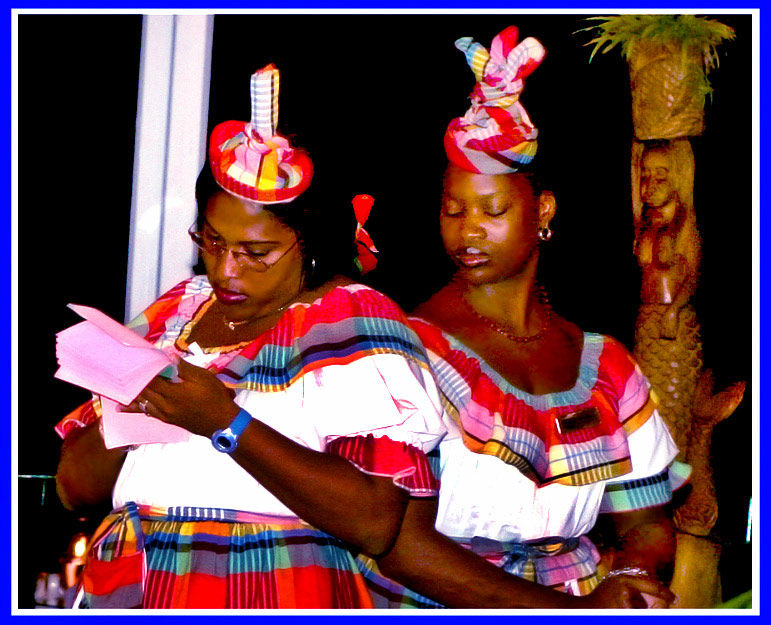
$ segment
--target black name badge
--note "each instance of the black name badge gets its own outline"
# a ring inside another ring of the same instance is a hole
[[[556,418],[557,427],[559,434],[567,434],[572,433],[599,425],[601,421],[599,410],[595,407],[588,407]]]

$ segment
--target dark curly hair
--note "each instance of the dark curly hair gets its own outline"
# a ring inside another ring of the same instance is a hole
[[[346,255],[330,253],[329,246],[324,245],[326,231],[330,226],[320,221],[319,211],[313,209],[318,207],[318,199],[313,183],[307,190],[291,202],[262,205],[263,209],[270,211],[284,225],[294,231],[299,241],[303,259],[303,268],[306,278],[306,287],[312,289],[324,283],[338,273],[351,274],[353,250],[347,256],[349,263],[345,262]],[[223,190],[215,181],[208,164],[202,168],[196,182],[195,194],[197,205],[197,228],[202,229],[207,203],[214,194]],[[196,273],[206,273],[200,260],[195,269]],[[351,246],[353,246],[353,235],[351,234]]]

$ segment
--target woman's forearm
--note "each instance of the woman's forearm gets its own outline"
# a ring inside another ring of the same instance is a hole
[[[465,608],[512,609],[519,608],[564,609],[628,608],[645,607],[644,593],[659,599],[666,604],[673,599],[671,592],[664,585],[650,578],[621,575],[604,580],[590,594],[578,597],[563,593],[517,577],[495,566],[436,531],[434,527],[436,499],[418,500],[413,498],[408,505],[401,531],[392,549],[378,560],[381,572],[410,589],[451,608]]]
[[[389,548],[397,536],[408,497],[407,492],[396,486],[390,477],[377,477],[366,474],[341,457],[312,450],[296,443],[257,420],[253,420],[241,436],[238,447],[233,454],[235,460],[292,511],[308,523],[356,546],[373,556],[381,554]]]
[[[552,590],[509,574],[434,530],[436,499],[410,499],[400,534],[392,549],[377,561],[382,573],[414,591],[451,608],[573,608],[584,607],[582,599]]]
[[[367,475],[343,458],[310,449],[283,435],[255,418],[250,420],[232,454],[233,459],[298,516],[307,522],[373,555],[381,554],[390,547],[398,532],[408,494],[395,485],[390,478]],[[242,408],[234,402],[232,393],[209,371],[180,361],[178,365],[179,383],[159,378],[154,379],[128,408],[145,410],[152,416],[184,428],[193,433],[209,438],[218,430],[228,428]]]
[[[111,497],[112,491],[125,458],[125,449],[106,449],[98,427],[98,421],[69,434],[63,444],[56,477],[57,492],[64,506],[70,510],[83,506],[100,504]]]
[[[612,565],[614,569],[629,567],[642,569],[666,584],[671,578],[676,547],[674,527],[667,507],[657,507],[634,511],[610,514],[615,532],[615,544],[611,545],[613,554]]]

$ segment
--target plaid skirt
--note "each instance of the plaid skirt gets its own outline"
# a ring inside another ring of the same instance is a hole
[[[375,561],[365,555],[360,555],[357,560],[363,575],[374,605],[375,609],[440,609],[444,606],[415,592],[384,576],[380,571]]]
[[[130,503],[109,514],[92,538],[82,580],[83,599],[80,608],[216,608],[317,608],[374,608],[362,571],[363,566],[347,544],[296,519],[274,519],[239,511],[199,508],[157,508]]]
[[[459,541],[461,545],[511,574],[561,592],[579,596],[589,594],[599,583],[606,572],[596,548],[586,536],[572,539],[559,539],[555,538],[529,543],[504,543],[492,540],[475,538],[469,543]],[[380,571],[376,562],[362,554],[358,560],[375,607],[393,609],[435,609],[445,607],[384,576]]]

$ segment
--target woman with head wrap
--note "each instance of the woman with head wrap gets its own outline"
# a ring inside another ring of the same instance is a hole
[[[228,121],[213,129],[209,153],[211,172],[204,170],[198,183],[199,220],[190,233],[202,256],[207,274],[184,281],[155,302],[129,326],[178,362],[178,381],[157,376],[122,412],[141,412],[191,432],[186,442],[140,444],[129,448],[107,449],[100,431],[103,407],[99,397],[67,417],[57,428],[65,439],[57,477],[58,490],[67,507],[95,504],[112,497],[114,510],[97,530],[90,545],[82,584],[84,606],[94,608],[367,608],[373,605],[363,580],[358,554],[382,555],[392,545],[409,497],[436,494],[436,487],[426,456],[443,434],[440,401],[423,351],[400,309],[381,293],[331,273],[317,253],[301,195],[309,186],[313,168],[309,156],[276,133],[279,73],[271,64],[252,75],[252,123]]]
[[[445,174],[440,219],[442,242],[458,269],[452,281],[417,309],[413,325],[426,346],[441,391],[453,420],[439,447],[440,497],[411,504],[396,545],[379,562],[380,570],[412,590],[405,591],[372,574],[371,584],[393,604],[431,605],[413,590],[450,607],[642,607],[656,595],[665,601],[672,596],[663,584],[671,570],[675,539],[666,509],[672,490],[684,482],[675,458],[678,451],[656,409],[655,397],[629,352],[612,337],[585,332],[556,313],[536,281],[540,246],[551,238],[550,222],[557,211],[555,195],[538,189],[527,167],[535,155],[537,131],[519,100],[525,78],[541,63],[546,50],[533,37],[520,41],[513,25],[494,38],[490,51],[466,37],[457,41],[477,79],[469,112],[449,124],[444,145],[450,162]],[[611,566],[601,566],[599,553],[587,535],[602,512],[613,518],[619,541]]]

